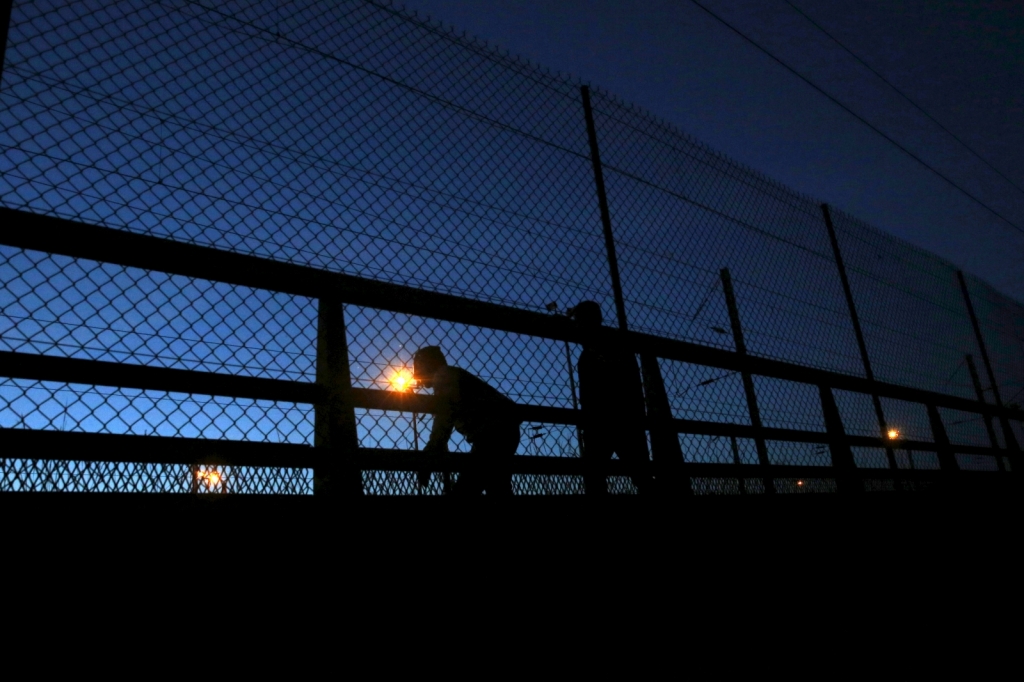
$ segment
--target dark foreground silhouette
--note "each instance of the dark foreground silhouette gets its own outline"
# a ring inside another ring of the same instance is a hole
[[[520,422],[516,415],[514,402],[468,371],[450,365],[438,346],[428,346],[417,351],[414,356],[414,378],[422,385],[433,390],[439,402],[430,437],[424,449],[425,453],[444,453],[453,430],[462,434],[471,445],[471,451],[478,466],[461,472],[452,490],[454,496],[480,495],[485,490],[489,496],[511,496],[512,461],[520,440]],[[431,472],[422,470],[419,474],[419,485],[426,485]]]
[[[642,495],[650,490],[650,469],[644,421],[645,415],[643,387],[634,355],[617,343],[614,336],[601,332],[602,316],[599,305],[592,301],[583,301],[570,311],[582,334],[582,350],[577,366],[583,420],[582,429],[582,458],[585,464],[584,481],[587,495],[607,495],[607,477],[600,471],[613,454],[626,463],[633,483]]]

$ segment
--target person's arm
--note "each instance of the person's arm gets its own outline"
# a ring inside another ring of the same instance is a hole
[[[430,435],[423,452],[433,454],[446,453],[448,444],[454,428],[454,416],[453,411],[454,401],[458,399],[458,391],[457,376],[446,367],[437,370],[434,379],[434,395],[437,399],[437,410],[434,417]],[[424,469],[417,472],[417,479],[420,486],[425,486],[429,482],[430,471]]]
[[[445,452],[454,428],[454,406],[458,398],[458,377],[447,367],[443,367],[436,372],[434,379],[434,395],[437,399],[437,412],[435,413],[430,436],[424,450],[426,452]]]

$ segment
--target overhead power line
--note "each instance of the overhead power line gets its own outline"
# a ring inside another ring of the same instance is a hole
[[[1024,194],[1024,189],[1007,176],[976,151],[962,139],[950,130],[916,102],[903,92],[884,76],[798,7],[788,0],[782,0],[830,39],[894,91],[907,102],[941,129],[966,149],[974,156],[1009,184]]]
[[[692,3],[790,72],[869,128],[977,204],[1019,232],[1024,233],[1024,228],[1018,225],[963,187],[867,120],[849,107],[751,38],[730,23],[697,0],[691,0]]]

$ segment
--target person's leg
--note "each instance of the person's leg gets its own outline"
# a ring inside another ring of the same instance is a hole
[[[518,424],[496,425],[474,439],[470,452],[475,468],[461,472],[453,490],[453,494],[463,496],[479,495],[486,489],[488,496],[511,496],[512,461],[519,443],[520,433]]]
[[[630,473],[631,480],[639,493],[643,494],[651,491],[652,487],[651,470],[647,444],[646,432],[641,429],[627,429],[616,435],[615,450],[621,460],[625,462]]]
[[[480,495],[484,489],[486,480],[485,475],[485,471],[478,466],[471,469],[460,471],[456,480],[451,489],[451,495],[459,497],[468,497]],[[474,444],[471,449],[471,453],[475,454],[479,454],[477,444]]]
[[[520,441],[520,430],[518,424],[508,424],[495,429],[487,440],[487,452],[483,455],[489,463],[488,477],[486,486],[487,496],[494,496],[507,497],[512,495],[512,472],[513,460]]]
[[[583,441],[581,457],[584,468],[583,474],[585,493],[589,495],[607,495],[607,478],[604,472],[604,464],[611,459],[612,451],[612,439],[609,434],[593,428],[583,428],[581,435]]]
[[[458,497],[467,497],[480,495],[484,489],[485,481],[482,470],[465,470],[460,472],[457,479],[451,489],[451,495]]]

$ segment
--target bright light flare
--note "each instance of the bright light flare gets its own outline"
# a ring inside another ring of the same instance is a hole
[[[204,484],[209,488],[213,488],[220,484],[221,480],[221,476],[219,472],[215,470],[200,470],[196,472],[197,481]]]
[[[900,432],[896,429],[888,429],[887,435],[890,440],[895,440],[900,436]]]
[[[393,390],[400,392],[405,392],[411,390],[415,382],[411,372],[404,368],[400,368],[395,371],[390,378],[390,382]]]
[[[798,480],[797,483],[798,486],[803,486],[804,484],[805,483],[801,480]]]

